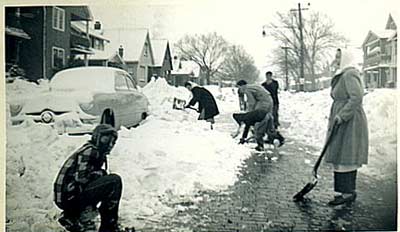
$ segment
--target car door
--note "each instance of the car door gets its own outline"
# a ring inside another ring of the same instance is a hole
[[[126,78],[128,85],[128,87],[132,95],[132,100],[131,111],[133,115],[134,121],[135,119],[134,125],[138,124],[141,120],[143,109],[143,98],[142,94],[139,93],[136,87],[136,85],[131,76],[127,75],[126,74]]]
[[[115,81],[116,101],[114,106],[117,110],[119,115],[120,124],[126,127],[132,126],[135,121],[136,120],[132,118],[132,103],[133,105],[132,99],[134,99],[134,97],[131,91],[129,90],[128,85],[126,78],[125,72],[121,72],[117,71],[119,72],[115,72]]]

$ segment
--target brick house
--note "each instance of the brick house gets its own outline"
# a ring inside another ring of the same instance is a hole
[[[154,60],[153,51],[148,29],[117,28],[111,29],[104,29],[104,35],[110,39],[110,44],[106,46],[104,53],[108,55],[113,55],[118,54],[123,60],[125,64],[124,69],[138,81],[138,85],[142,87],[147,84],[152,75],[151,68],[154,64]],[[91,59],[97,59],[95,54]]]
[[[154,64],[151,68],[150,70],[152,76],[156,76],[163,77],[169,80],[171,76],[172,64],[172,60],[170,48],[168,40],[164,39],[152,39],[151,42],[153,51],[154,59]]]
[[[24,70],[26,78],[32,80],[36,80],[41,78],[50,79],[56,72],[69,67],[69,60],[78,55],[84,55],[91,54],[90,42],[88,37],[77,35],[72,32],[71,26],[71,22],[81,21],[87,24],[94,18],[87,6],[31,6],[27,7],[5,7],[6,19],[6,28],[17,27],[20,31],[20,38],[26,34],[30,38],[20,39],[14,39],[15,29],[10,32],[6,32],[6,69],[12,64],[16,64]],[[13,48],[18,47],[18,49]]]
[[[390,14],[387,21],[385,29],[380,31],[369,31],[362,45],[364,55],[363,70],[363,74],[367,88],[397,87],[397,81],[397,27],[392,14]]]

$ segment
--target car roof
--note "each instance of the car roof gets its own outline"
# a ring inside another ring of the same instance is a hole
[[[56,73],[50,82],[51,86],[57,89],[61,89],[70,87],[74,89],[77,87],[77,89],[83,89],[87,87],[92,86],[90,88],[108,92],[114,91],[114,72],[122,72],[126,74],[128,73],[121,69],[110,67],[92,66],[87,67],[81,67],[66,69]]]

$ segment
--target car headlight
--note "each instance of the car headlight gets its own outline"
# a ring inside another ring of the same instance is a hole
[[[22,105],[18,104],[10,104],[10,106],[9,107],[11,116],[13,116],[13,117],[18,115],[21,111],[22,109]]]
[[[79,105],[83,112],[84,111],[86,113],[90,113],[92,110],[94,106],[93,102],[88,102],[90,103],[80,103]]]

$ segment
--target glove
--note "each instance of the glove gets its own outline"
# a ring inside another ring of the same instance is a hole
[[[93,180],[94,180],[100,177],[107,175],[107,171],[103,169],[97,171],[93,171],[90,175],[90,179]]]
[[[334,119],[334,124],[338,125],[342,123],[343,122],[342,118],[338,115],[336,115]]]
[[[243,138],[241,138],[239,142],[239,144],[244,144],[245,143],[245,139]]]

